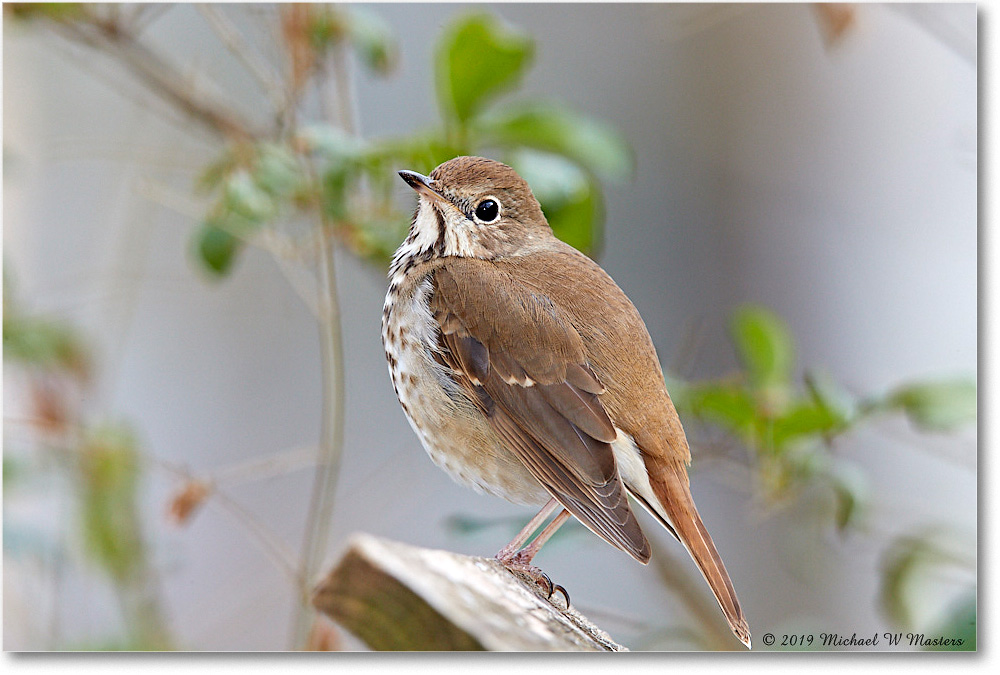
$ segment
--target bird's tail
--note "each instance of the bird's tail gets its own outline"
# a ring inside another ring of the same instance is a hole
[[[659,502],[650,509],[686,548],[699,568],[714,594],[733,633],[747,648],[751,648],[751,637],[748,624],[725,566],[695,506],[690,490],[685,467],[679,462],[664,462],[654,466],[646,465],[652,489]]]

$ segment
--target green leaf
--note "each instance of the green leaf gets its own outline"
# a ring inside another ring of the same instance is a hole
[[[326,124],[314,124],[304,128],[298,133],[297,138],[307,152],[313,152],[329,160],[340,161],[348,160],[355,161],[362,157],[366,150],[366,145],[364,140],[356,136],[352,135],[337,127]]]
[[[501,93],[516,86],[533,58],[534,46],[530,37],[514,29],[492,15],[481,13],[461,17],[445,29],[436,49],[436,86],[439,102],[446,116],[462,122],[467,121],[489,101]]]
[[[132,580],[143,564],[144,548],[140,528],[137,501],[139,463],[136,439],[130,430],[120,425],[106,425],[89,430],[78,454],[84,539],[87,553],[118,583]]]
[[[842,429],[846,423],[846,419],[838,415],[835,410],[828,408],[813,401],[800,401],[793,405],[791,409],[774,419],[771,427],[772,441],[775,447],[780,449],[787,444],[804,438],[830,435]]]
[[[860,521],[866,511],[869,501],[869,488],[864,474],[854,466],[843,462],[837,462],[830,471],[829,475],[836,499],[835,522],[839,531],[843,532]]]
[[[437,134],[429,133],[397,138],[385,139],[377,143],[371,154],[386,162],[391,163],[394,169],[407,169],[426,174],[440,164],[460,154],[459,149],[453,146]]]
[[[974,381],[967,379],[954,379],[956,380],[911,384],[898,388],[888,398],[889,406],[902,409],[914,425],[927,431],[951,431],[961,426],[975,422],[977,418],[977,386]]]
[[[308,44],[317,54],[322,54],[331,46],[340,42],[346,36],[348,29],[346,25],[348,19],[345,12],[338,6],[332,5],[316,4],[303,5],[305,22],[305,34],[308,38]]]
[[[347,166],[340,164],[331,168],[324,174],[322,182],[322,207],[328,216],[334,220],[339,221],[347,218],[349,210],[348,206],[349,188],[356,173]]]
[[[694,385],[675,391],[674,401],[678,406],[705,420],[713,422],[738,435],[745,436],[753,431],[757,416],[753,396],[741,387],[727,383],[708,383]]]
[[[238,170],[229,176],[225,183],[223,204],[226,209],[240,216],[251,224],[260,224],[277,214],[277,208],[270,194],[259,186],[247,170]]]
[[[10,494],[11,488],[17,483],[23,481],[24,477],[28,472],[26,464],[23,460],[4,455],[2,458],[2,483],[3,489],[6,494]]]
[[[839,427],[831,430],[835,433],[846,429],[854,419],[857,407],[854,398],[826,373],[807,372],[803,378],[810,398],[814,404],[824,410],[831,416],[843,422]]]
[[[504,111],[485,116],[475,128],[487,143],[510,147],[523,146],[558,154],[571,159],[592,173],[608,178],[620,180],[633,175],[634,159],[628,144],[612,127],[599,121],[587,118],[558,105],[533,103],[508,107]]]
[[[950,533],[940,528],[929,528],[922,532],[897,538],[883,556],[880,599],[883,610],[894,623],[905,628],[914,628],[917,605],[926,592],[926,585],[935,571],[940,572],[939,567],[963,564],[955,542],[949,537]]]
[[[950,644],[944,645],[937,645],[931,644],[924,648],[929,651],[977,651],[977,598],[974,590],[958,601],[938,628],[932,633],[928,633],[927,637],[931,639],[942,637],[952,640]]]
[[[391,259],[396,249],[405,237],[408,230],[408,223],[406,217],[401,214],[397,214],[384,217],[372,217],[361,220],[357,223],[353,231],[354,237],[351,243],[352,249],[359,257],[376,262],[387,264]]]
[[[599,189],[587,175],[573,163],[561,156],[522,150],[507,160],[529,184],[556,236],[563,241],[586,253],[592,253],[599,239],[602,210]]]
[[[15,19],[28,20],[40,17],[58,21],[69,21],[79,18],[88,12],[83,3],[75,2],[36,3],[30,2],[28,3],[4,3],[3,10]]]
[[[204,269],[210,273],[213,277],[220,278],[227,276],[231,271],[236,259],[243,248],[243,242],[229,231],[218,225],[217,221],[208,220],[193,235],[194,255]]]
[[[598,187],[588,180],[586,189],[582,192],[575,194],[571,200],[547,203],[542,200],[542,208],[556,237],[586,254],[593,256],[600,247],[603,213],[603,208]]]
[[[253,170],[253,183],[274,198],[284,198],[294,193],[300,186],[304,179],[298,163],[295,157],[288,148],[277,144],[267,143],[260,146],[259,155]]]
[[[395,38],[389,25],[379,14],[353,4],[344,8],[347,21],[347,28],[352,43],[362,62],[373,72],[384,75],[391,71],[398,60],[398,49]]]
[[[210,193],[217,189],[223,182],[228,175],[236,168],[237,164],[236,153],[228,149],[215,160],[206,165],[198,175],[195,180],[195,190],[201,193]]]
[[[5,306],[3,329],[4,358],[28,366],[52,370],[62,370],[85,378],[89,370],[90,356],[81,338],[70,325],[45,318],[10,313]]]
[[[732,321],[731,329],[734,342],[741,360],[748,373],[751,382],[757,387],[787,383],[790,377],[794,358],[793,340],[787,327],[781,318],[769,310],[760,306],[746,305],[737,310]]]

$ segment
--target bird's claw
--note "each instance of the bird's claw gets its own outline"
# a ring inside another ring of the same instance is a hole
[[[535,579],[536,583],[546,589],[546,599],[550,599],[554,591],[555,587],[549,576],[545,572],[540,572],[540,577]]]
[[[555,585],[552,592],[549,596],[550,600],[552,593],[557,592],[557,591],[563,595],[566,604],[566,608],[569,609],[570,605],[570,598],[568,593],[564,587],[560,585]]]
[[[551,602],[553,595],[557,592],[561,594],[565,599],[567,609],[570,605],[569,594],[564,587],[553,583],[550,577],[540,569],[532,565],[519,562],[515,558],[501,561],[506,568],[517,575],[521,575],[528,578],[535,584],[541,588],[545,594],[545,598]]]

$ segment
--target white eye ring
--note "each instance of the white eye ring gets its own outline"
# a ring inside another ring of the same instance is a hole
[[[474,217],[480,222],[487,224],[495,222],[500,218],[501,208],[499,200],[492,196],[487,196],[478,203],[474,212]]]

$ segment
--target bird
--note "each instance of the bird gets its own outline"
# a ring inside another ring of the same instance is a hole
[[[670,397],[652,340],[639,312],[611,277],[593,260],[555,236],[527,182],[513,168],[492,159],[463,155],[440,164],[428,175],[402,169],[398,175],[419,195],[409,232],[392,259],[382,319],[382,338],[394,390],[407,419],[431,459],[457,482],[517,504],[543,506],[518,535],[495,556],[514,571],[541,572],[530,563],[544,542],[570,517],[639,562],[648,563],[652,550],[629,502],[630,497],[683,544],[708,583],[735,637],[750,649],[751,633],[727,570],[694,504],[687,471],[691,456],[684,430]],[[529,545],[530,536],[555,512],[559,512]]]

